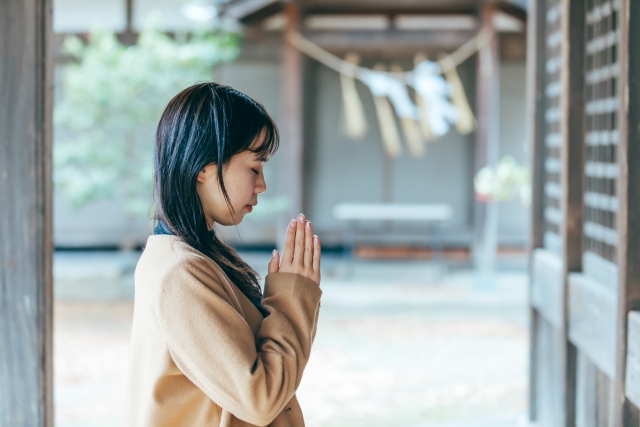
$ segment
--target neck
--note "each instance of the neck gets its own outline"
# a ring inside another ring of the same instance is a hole
[[[214,219],[209,215],[208,216],[205,212],[205,219],[207,230],[210,232],[212,232],[216,223]]]

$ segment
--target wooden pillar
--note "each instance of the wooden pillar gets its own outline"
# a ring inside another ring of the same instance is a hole
[[[620,68],[618,98],[621,102],[619,112],[620,121],[619,128],[618,162],[620,169],[617,192],[619,201],[618,220],[618,270],[619,274],[618,287],[616,354],[616,375],[613,392],[615,397],[614,422],[615,427],[638,427],[640,415],[637,408],[626,397],[627,336],[628,326],[627,320],[630,310],[640,310],[640,223],[638,219],[640,213],[640,155],[640,49],[636,42],[640,36],[640,25],[635,18],[640,12],[640,4],[633,0],[622,0],[620,8],[620,23],[619,60]]]
[[[285,41],[288,33],[300,31],[300,6],[293,1],[286,4],[285,13],[287,21],[285,33],[285,40],[283,48],[283,70],[282,93],[284,120],[284,124],[282,128],[282,167],[280,173],[281,189],[290,202],[290,209],[285,213],[284,221],[293,218],[303,210],[303,200],[304,176],[303,172],[304,118],[303,110],[304,103],[303,57],[301,52]],[[277,238],[284,240],[284,234],[279,233]]]
[[[53,425],[52,384],[52,249],[51,157],[51,107],[52,95],[50,43],[52,39],[51,20],[52,0],[2,0],[0,7],[0,427],[45,427]]]
[[[546,8],[543,0],[530,0],[527,16],[527,127],[528,144],[532,178],[531,223],[529,241],[529,254],[533,254],[533,249],[542,248],[544,244],[544,174],[544,161],[543,144],[544,130],[542,124],[544,113],[544,95],[543,80],[545,63],[544,22]],[[537,384],[538,376],[537,367],[539,363],[536,346],[537,337],[540,333],[537,327],[539,322],[537,310],[530,306],[529,311],[530,322],[529,375],[529,418],[532,422],[538,419],[538,389]],[[530,258],[530,276],[534,275],[532,267],[533,263]]]
[[[118,34],[118,40],[122,43],[128,46],[134,45],[137,41],[137,37],[138,35],[134,32],[133,27],[134,3],[134,0],[125,0],[125,18],[126,26],[123,32]]]
[[[498,35],[493,25],[493,20],[497,9],[493,3],[486,3],[483,7],[481,14],[481,24],[482,30],[491,32],[491,42],[479,52],[476,74],[476,94],[477,110],[476,114],[478,122],[476,133],[476,138],[474,162],[475,173],[487,165],[494,165],[499,160],[499,101],[500,91],[499,84],[500,72],[499,44]],[[479,215],[481,210],[478,210]]]
[[[496,5],[491,3],[484,3],[481,14],[481,22],[482,30],[491,32],[491,40],[488,46],[480,51],[477,63],[476,78],[476,113],[478,124],[475,136],[474,165],[474,175],[485,166],[493,167],[497,165],[500,153],[500,141],[499,137],[500,93],[499,81],[500,71],[499,40],[493,24],[493,20],[497,10]],[[493,203],[482,203],[477,200],[474,204],[473,227],[474,232],[473,241],[473,254],[475,263],[480,269],[479,276],[491,275],[491,271],[483,272],[483,267],[489,270],[494,268],[497,245],[497,206]],[[480,281],[488,281],[493,279],[487,277],[480,277]]]
[[[585,101],[585,56],[584,49],[586,8],[584,0],[564,0],[563,5],[564,11],[562,15],[562,38],[563,48],[561,83],[566,93],[561,96],[560,107],[563,118],[560,129],[562,136],[562,160],[561,183],[564,193],[560,200],[562,214],[561,235],[563,243],[563,330],[562,330],[564,345],[563,369],[564,379],[562,425],[568,427],[575,426],[576,419],[577,350],[568,338],[568,316],[569,292],[568,277],[569,273],[582,271],[583,241],[584,152],[585,128],[584,110]]]
[[[531,311],[531,338],[530,417],[543,425],[570,427],[575,425],[575,399],[577,350],[568,340],[568,274],[582,269],[582,257],[584,102],[584,30],[585,10],[583,0],[536,0],[530,7],[528,60],[529,64],[529,133],[533,147],[532,154],[533,179],[531,285],[530,291]]]

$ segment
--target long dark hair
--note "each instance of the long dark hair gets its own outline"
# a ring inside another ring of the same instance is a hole
[[[155,149],[154,196],[156,204],[156,219],[161,222],[174,234],[215,261],[232,281],[253,302],[260,302],[262,294],[258,282],[259,274],[240,258],[235,251],[208,229],[203,209],[196,188],[197,177],[207,164],[217,164],[218,180],[229,210],[233,213],[223,178],[223,168],[234,155],[248,149],[261,132],[264,136],[261,145],[250,150],[269,158],[279,147],[279,134],[275,124],[262,105],[231,87],[210,82],[195,84],[177,94],[168,104],[161,117],[157,128]]]

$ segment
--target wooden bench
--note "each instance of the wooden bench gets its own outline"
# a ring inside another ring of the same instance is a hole
[[[346,222],[344,246],[345,259],[353,259],[354,250],[356,245],[358,228],[361,222],[368,221],[401,221],[424,222],[429,225],[429,246],[437,259],[443,267],[443,244],[440,229],[440,225],[450,220],[453,215],[453,209],[447,204],[418,204],[372,203],[343,203],[335,206],[332,212],[335,218]]]

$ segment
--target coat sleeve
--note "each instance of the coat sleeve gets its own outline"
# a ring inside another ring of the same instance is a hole
[[[156,312],[172,358],[184,375],[220,406],[245,422],[261,426],[268,425],[282,410],[295,393],[308,360],[317,322],[321,293],[318,284],[300,275],[291,273],[269,273],[265,279],[263,305],[270,314],[263,322],[256,336],[240,313],[232,306],[232,298],[221,283],[221,277],[212,269],[202,266],[202,261],[182,260],[161,282],[155,296]]]

